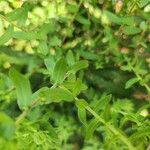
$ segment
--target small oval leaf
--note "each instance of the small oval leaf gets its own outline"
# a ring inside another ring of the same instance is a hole
[[[125,89],[131,88],[130,87],[134,84],[136,83],[140,80],[138,78],[133,78],[131,79],[126,82]]]
[[[63,58],[59,60],[58,60],[55,65],[53,73],[52,80],[53,80],[55,84],[59,84],[63,82],[67,69],[67,65],[65,60]]]

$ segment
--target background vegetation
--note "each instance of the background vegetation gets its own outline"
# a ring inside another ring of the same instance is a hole
[[[0,149],[5,150],[81,150],[140,150],[149,149],[150,135],[150,71],[150,5],[149,0],[55,0],[1,0],[0,3],[0,103]]]

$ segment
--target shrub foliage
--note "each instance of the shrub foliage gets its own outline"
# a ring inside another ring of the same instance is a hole
[[[149,118],[150,102],[150,40],[150,7],[149,0],[106,0],[51,0],[11,1],[1,0],[0,5],[0,71],[0,149],[13,150],[18,149],[23,150],[63,150],[79,149],[86,150],[138,150],[149,149],[150,133],[150,122]]]

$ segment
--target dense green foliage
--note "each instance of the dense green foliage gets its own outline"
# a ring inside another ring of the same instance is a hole
[[[32,0],[28,1],[6,0],[1,0],[0,3],[0,149],[5,150],[109,150],[140,150],[149,149],[150,135],[150,48],[150,5],[149,0],[48,0]]]

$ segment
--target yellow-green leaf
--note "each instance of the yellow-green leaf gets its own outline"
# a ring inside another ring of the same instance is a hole
[[[14,26],[10,25],[9,26],[5,32],[0,38],[0,45],[2,45],[9,41],[12,37],[13,31],[13,27]]]

